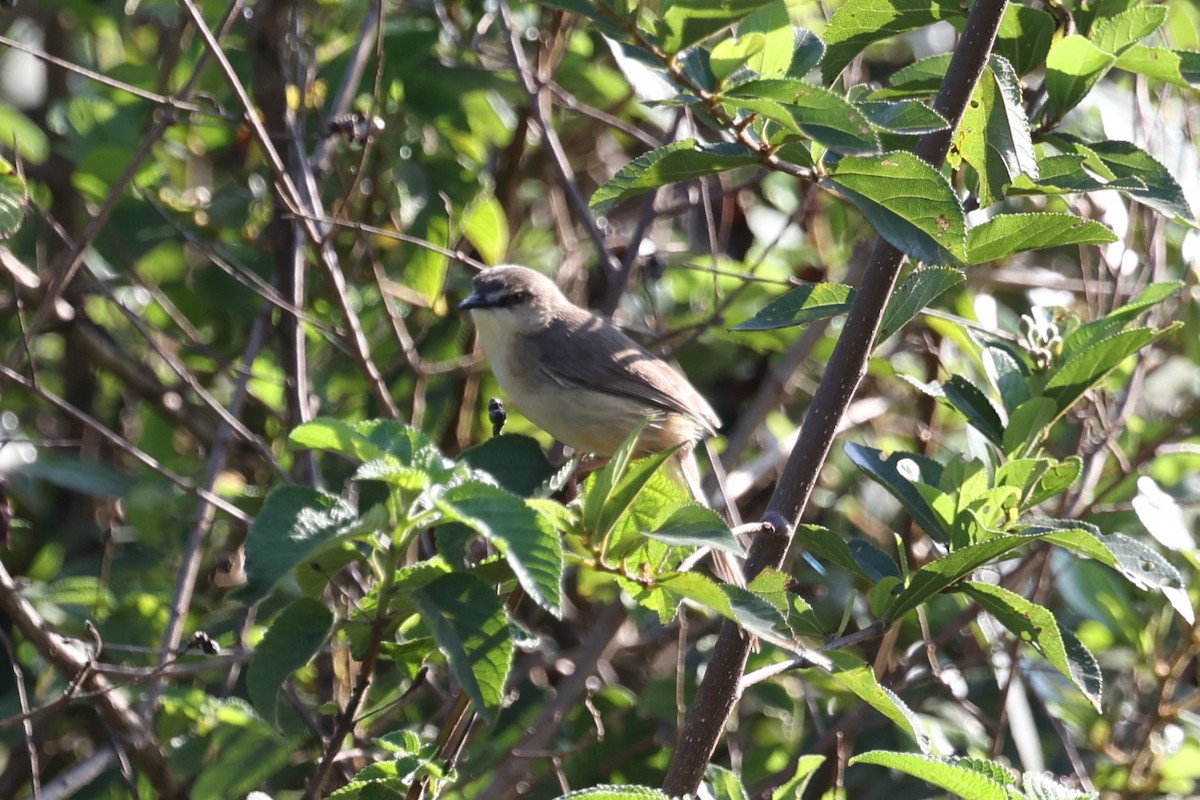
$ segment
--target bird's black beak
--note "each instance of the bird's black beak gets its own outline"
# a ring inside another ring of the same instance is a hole
[[[467,310],[481,308],[487,308],[491,305],[483,296],[476,292],[470,295],[458,304],[458,310]]]

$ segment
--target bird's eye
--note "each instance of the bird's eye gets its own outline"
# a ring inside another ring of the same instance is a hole
[[[508,304],[513,305],[520,304],[528,300],[529,296],[528,292],[524,290],[518,290],[511,293],[508,298]]]

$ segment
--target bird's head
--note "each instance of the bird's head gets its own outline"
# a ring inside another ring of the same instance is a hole
[[[569,301],[549,278],[529,268],[513,265],[503,265],[484,270],[473,278],[473,293],[459,304],[458,309],[472,311],[476,320],[487,319],[514,331],[529,332],[543,327],[565,307],[570,308]]]

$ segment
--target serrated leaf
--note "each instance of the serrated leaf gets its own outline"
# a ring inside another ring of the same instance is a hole
[[[942,466],[931,459],[913,453],[895,452],[885,455],[882,451],[852,442],[847,442],[843,448],[852,461],[898,500],[918,524],[936,541],[949,541],[950,532],[922,494],[914,487],[913,482],[918,481],[932,487],[940,485]]]
[[[710,53],[709,64],[715,78],[721,82],[746,64],[753,55],[762,51],[766,46],[766,37],[759,33],[743,32],[736,38],[723,39],[713,46]]]
[[[1028,121],[1025,114],[1019,79],[1010,64],[1000,56],[993,56],[980,78],[953,138],[948,160],[954,167],[964,160],[975,169],[980,206],[989,206],[1003,196],[1009,186],[1022,174],[1035,181],[1038,176],[1038,165]]]
[[[1177,294],[1184,284],[1178,281],[1149,284],[1139,296],[1117,309],[1098,319],[1084,323],[1064,336],[1062,352],[1064,360],[1069,360],[1084,350],[1120,330],[1133,321],[1143,312]]]
[[[386,510],[380,506],[360,518],[353,507],[341,498],[306,487],[286,484],[274,490],[269,496],[251,526],[246,542],[246,570],[251,582],[244,590],[248,601],[260,599],[297,566],[334,542],[368,534],[383,524],[386,519]]]
[[[717,613],[729,620],[736,621],[733,609],[723,588],[719,583],[707,575],[697,572],[686,572],[667,575],[656,580],[655,587],[668,591],[674,598],[674,604],[687,600]]]
[[[764,45],[746,60],[746,66],[754,73],[761,76],[786,75],[792,64],[797,44],[797,35],[793,28],[785,0],[772,0],[743,19],[738,25],[738,35],[758,34],[763,37]]]
[[[447,520],[463,524],[497,546],[508,562],[521,585],[532,600],[555,617],[561,616],[561,600],[564,565],[562,545],[555,529],[519,497],[501,488],[474,481],[452,487],[433,501]]]
[[[662,791],[648,787],[633,785],[601,785],[596,787],[570,792],[560,796],[559,800],[670,800]]]
[[[260,642],[256,646],[246,674],[247,690],[258,713],[266,720],[275,722],[277,696],[283,684],[291,673],[308,663],[319,651],[327,639],[334,620],[333,615],[324,602],[311,598],[302,598],[287,606],[272,620]]]
[[[1105,564],[1118,571],[1142,591],[1153,590],[1162,593],[1176,610],[1189,624],[1193,624],[1195,616],[1182,576],[1165,558],[1148,546],[1123,534],[1101,535],[1094,527],[1072,521],[1050,520],[1042,524],[1052,529],[1047,540]]]
[[[792,61],[787,73],[788,77],[803,79],[819,64],[825,54],[825,43],[810,30],[799,28],[794,28],[796,40]]]
[[[962,414],[972,426],[998,447],[1002,447],[1003,425],[999,413],[984,393],[977,387],[959,375],[953,375],[941,386],[944,396],[948,403]]]
[[[1118,180],[1125,179],[1136,180],[1142,183],[1146,188],[1121,188],[1123,193],[1143,204],[1167,216],[1195,227],[1196,222],[1195,215],[1180,185],[1162,163],[1136,145],[1129,142],[1119,141],[1105,141],[1089,144],[1090,149],[1095,152]]]
[[[889,132],[907,135],[920,135],[948,128],[948,122],[939,114],[924,103],[917,100],[888,101],[880,100],[864,100],[856,103],[857,108],[865,115],[872,125]]]
[[[1033,645],[1059,672],[1072,681],[1097,711],[1101,710],[1102,677],[1097,663],[1091,654],[1074,635],[1060,628],[1057,620],[1049,610],[1022,597],[1018,594],[998,586],[968,581],[963,588],[986,611],[1017,637]]]
[[[723,0],[719,3],[713,3],[708,0],[668,0],[663,6],[657,29],[659,44],[666,53],[674,54],[730,26],[767,4],[768,0]]]
[[[1050,48],[1046,61],[1046,75],[1044,83],[1049,100],[1046,108],[1048,119],[1058,120],[1079,103],[1116,62],[1116,57],[1100,48],[1079,34],[1073,34],[1056,41]]]
[[[215,721],[204,742],[208,756],[187,792],[189,800],[226,800],[233,797],[242,797],[256,787],[262,786],[285,765],[294,748],[265,721],[243,699],[219,699],[209,696],[204,700],[204,711]]]
[[[1159,28],[1167,17],[1167,7],[1158,5],[1140,5],[1112,16],[1100,18],[1092,26],[1087,37],[1100,49],[1113,55],[1119,55],[1132,46]]]
[[[1012,64],[1018,75],[1028,74],[1042,65],[1048,53],[1056,27],[1054,17],[1045,11],[1017,4],[1009,4],[1005,11],[993,50]]]
[[[682,506],[669,515],[667,519],[653,529],[644,531],[645,535],[673,546],[682,547],[710,547],[730,553],[738,557],[745,557],[745,551],[738,539],[734,536],[726,522],[715,512],[708,508],[695,504],[687,504]]]
[[[1079,244],[1105,244],[1117,241],[1115,234],[1105,224],[1071,215],[1069,213],[1042,213],[1001,214],[971,229],[967,240],[968,263],[977,264],[1004,259],[1016,253],[1051,247]]]
[[[1163,48],[1134,45],[1122,53],[1115,64],[1118,68],[1167,82],[1180,87],[1196,89],[1200,87],[1200,53],[1190,51],[1170,50]]]
[[[411,594],[412,602],[420,611],[423,622],[428,625],[458,682],[475,704],[477,712],[490,723],[494,723],[498,716],[514,648],[504,607],[493,588],[464,573],[451,573],[438,578]]]
[[[872,668],[865,662],[846,652],[834,651],[827,654],[833,665],[831,677],[893,722],[912,737],[922,752],[928,752],[929,741],[920,718],[892,691],[879,683]]]
[[[833,171],[821,180],[822,185],[839,191],[859,209],[881,236],[910,257],[931,264],[958,264],[965,260],[965,217],[958,199],[944,176],[912,153],[891,152],[875,157],[844,157]]]
[[[1040,444],[1050,424],[1057,419],[1061,411],[1054,399],[1047,397],[1032,397],[1019,405],[1011,411],[1008,424],[1005,428],[1002,444],[1004,451],[1008,456],[1023,455]]]
[[[965,280],[965,274],[960,270],[948,267],[928,266],[911,272],[893,293],[885,310],[877,343],[881,343],[901,329],[940,296]]]
[[[823,81],[829,85],[850,61],[870,43],[907,31],[913,30],[938,21],[962,16],[963,11],[959,4],[950,0],[849,0],[837,8],[826,29],[824,36],[827,48],[822,64]]]
[[[624,201],[650,190],[666,185],[713,175],[743,166],[759,164],[759,157],[740,144],[730,143],[703,145],[694,140],[686,140],[668,145],[636,158],[618,171],[616,175],[594,192],[589,205],[597,213],[606,213]]]
[[[911,98],[921,96],[931,96],[937,93],[944,79],[952,54],[946,53],[920,59],[898,70],[890,76],[887,86],[873,92],[869,98],[873,100],[884,100],[894,98]]]
[[[720,99],[724,104],[755,112],[796,133],[807,136],[836,152],[851,155],[870,154],[879,152],[879,141],[866,117],[852,104],[837,94],[797,79],[771,78],[742,83],[724,93]]]
[[[1055,402],[1060,413],[1071,407],[1082,395],[1101,381],[1124,360],[1165,335],[1177,329],[1183,323],[1177,323],[1158,330],[1143,328],[1122,331],[1093,344],[1074,355],[1064,363],[1051,375],[1044,388],[1044,395]]]
[[[761,331],[793,326],[846,313],[849,309],[854,292],[849,286],[833,283],[804,284],[791,290],[769,303],[751,318],[730,328],[731,331]]]
[[[849,761],[849,765],[872,764],[899,771],[940,787],[966,800],[1010,800],[1009,788],[1015,784],[1012,776],[998,764],[977,759],[951,758],[909,753],[882,751],[871,751],[852,757]]]
[[[945,591],[971,575],[978,568],[1017,548],[1045,535],[1044,531],[1036,529],[1027,529],[1016,535],[999,535],[985,541],[965,546],[945,556],[927,564],[913,574],[904,590],[892,602],[884,615],[887,620],[894,621],[936,595]]]

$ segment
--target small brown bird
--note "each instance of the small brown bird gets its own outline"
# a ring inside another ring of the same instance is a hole
[[[715,433],[721,421],[708,403],[681,373],[633,341],[611,322],[572,303],[548,277],[522,266],[506,265],[483,270],[473,280],[473,293],[458,306],[472,312],[480,343],[502,389],[528,419],[576,451],[609,457],[643,420],[649,420],[635,455],[642,456],[678,447],[678,472],[695,497],[703,502],[693,448],[702,439]],[[728,563],[718,563],[718,573],[728,572]],[[740,569],[736,575],[721,575],[728,580],[740,578]]]

